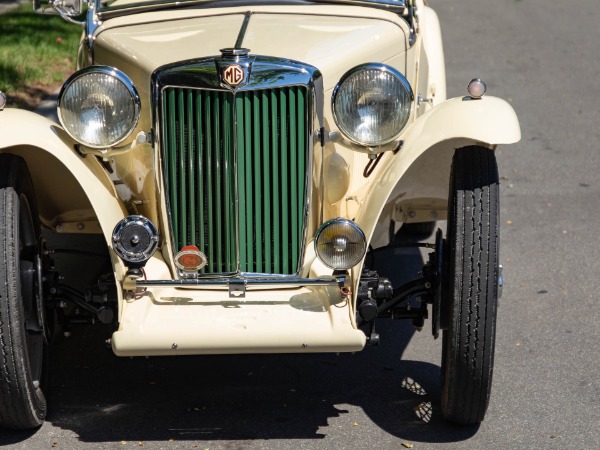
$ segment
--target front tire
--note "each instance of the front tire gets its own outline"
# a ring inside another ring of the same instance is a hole
[[[442,378],[442,411],[446,420],[460,424],[479,424],[484,418],[490,397],[493,367],[498,288],[499,200],[498,171],[494,152],[484,147],[472,146],[456,150],[451,171],[448,216],[448,233],[447,274],[442,313],[446,320],[447,329],[443,333]]]
[[[28,429],[40,426],[44,421],[47,407],[43,387],[47,366],[47,345],[40,317],[41,300],[38,279],[41,258],[40,251],[40,228],[32,182],[25,163],[21,158],[3,153],[0,157],[0,426],[15,429]]]

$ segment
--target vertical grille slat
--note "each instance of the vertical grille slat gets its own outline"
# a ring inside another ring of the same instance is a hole
[[[281,213],[280,212],[280,200],[281,186],[279,180],[279,172],[280,168],[279,164],[280,154],[279,140],[277,131],[278,117],[278,99],[275,90],[272,90],[270,98],[271,120],[272,161],[273,197],[272,206],[273,204],[273,213],[272,217],[273,231],[272,250],[273,248],[273,273],[281,273],[282,269],[280,262],[281,262],[280,245],[281,245],[280,224]]]
[[[280,160],[281,186],[282,191],[280,201],[280,209],[282,212],[281,217],[282,221],[281,226],[282,236],[281,240],[282,266],[283,273],[288,273],[289,269],[289,244],[289,210],[288,206],[289,194],[288,161],[289,157],[288,152],[288,138],[287,115],[288,111],[287,106],[287,90],[282,87],[280,95],[280,122],[279,126],[280,130],[280,136],[281,156]]]
[[[289,167],[291,180],[289,185],[293,187],[298,186],[298,175],[297,170],[298,158],[297,135],[297,125],[296,94],[294,90],[290,90],[289,95],[289,106],[288,104],[289,113],[290,153],[290,162]],[[300,234],[298,228],[299,202],[298,204],[297,192],[291,191],[290,198],[291,204],[289,209],[291,213],[290,221],[291,235],[290,242],[294,242],[299,239]],[[292,261],[298,260],[298,246],[292,246],[291,251],[291,257]]]
[[[239,159],[243,159],[245,163],[245,171],[241,180],[240,178],[241,183],[245,184],[245,195],[239,195],[240,208],[245,210],[245,220],[243,225],[245,232],[245,239],[240,242],[240,246],[246,249],[247,256],[245,268],[251,267],[254,259],[254,247],[252,230],[253,210],[253,205],[251,200],[252,194],[252,162],[249,158],[252,152],[252,139],[251,97],[247,96],[242,96],[244,104],[244,153],[239,153]]]
[[[188,225],[189,233],[192,239],[190,243],[197,246],[196,237],[196,223],[194,219],[196,216],[196,187],[195,162],[196,158],[195,153],[197,147],[195,141],[195,133],[194,122],[195,112],[192,92],[188,90],[186,94],[187,117],[186,115],[187,126],[188,152],[186,160],[184,162],[187,166],[188,175],[187,196],[189,200],[187,203],[188,215]]]
[[[239,198],[245,198],[246,185],[243,181],[245,177],[246,168],[246,162],[243,156],[245,154],[246,144],[244,137],[246,128],[248,127],[245,114],[245,99],[238,97],[236,100],[236,107],[237,133],[236,137],[239,157],[237,159],[237,174],[238,182],[237,189]],[[238,206],[238,218],[239,227],[238,229],[240,250],[239,248],[240,266],[245,267],[248,260],[248,252],[246,226],[246,206],[240,203]]]
[[[216,194],[214,198],[215,206],[215,233],[216,237],[215,244],[215,252],[214,257],[216,257],[217,271],[219,272],[223,271],[223,243],[222,200],[220,193],[220,189],[222,179],[221,168],[221,136],[222,118],[219,97],[218,93],[212,93],[211,98],[213,107],[214,115],[216,119],[214,122],[213,163],[214,182],[213,189]]]
[[[234,137],[230,131],[233,127],[233,99],[229,96],[224,96],[224,107],[223,113],[224,123],[224,146],[223,179],[225,187],[225,196],[224,213],[225,225],[227,228],[225,236],[225,270],[229,271],[229,268],[237,266],[237,260],[235,254],[236,242],[232,236],[235,236],[235,214],[234,212],[235,174],[232,174],[234,167],[233,157],[234,153]]]
[[[307,177],[306,170],[306,161],[302,149],[306,148],[307,145],[306,138],[308,131],[306,121],[301,119],[307,116],[306,106],[306,92],[303,90],[298,90],[298,99],[297,103],[298,111],[298,119],[297,123],[298,127],[298,132],[297,136],[298,140],[298,148],[299,150],[297,155],[298,161],[297,169],[298,171],[298,186],[302,186],[306,187],[306,181]],[[300,214],[298,216],[298,232],[302,233],[305,212],[304,208],[306,192],[305,189],[298,189],[297,196]]]
[[[264,262],[265,272],[274,272],[272,254],[273,243],[272,236],[272,227],[271,202],[264,202],[263,214],[262,218],[257,219],[262,221],[263,225],[264,235],[262,242],[264,249]],[[261,168],[262,179],[264,184],[263,191],[266,195],[272,192],[270,172],[271,147],[270,142],[269,130],[263,128],[261,135],[262,141],[263,166]],[[269,124],[269,108],[268,97],[269,95],[267,91],[261,91],[262,115],[262,124]]]
[[[306,201],[306,176],[308,152],[307,129],[307,88],[302,86],[232,93],[189,88],[169,87],[163,90],[162,131],[163,157],[172,231],[177,251],[185,245],[196,245],[207,254],[208,264],[202,273],[258,273],[286,275],[296,273],[302,251]]]
[[[213,208],[212,201],[208,200],[213,198],[212,181],[213,174],[212,167],[212,144],[211,121],[212,115],[210,94],[200,96],[204,115],[203,129],[205,137],[203,144],[203,149],[205,153],[205,173],[206,177],[203,181],[206,191],[206,195],[204,199],[204,205],[203,218],[206,225],[206,246],[203,250],[207,256],[208,272],[213,272],[216,270],[215,263],[215,259],[213,256],[213,244],[214,240],[213,225]],[[181,240],[178,244],[179,248],[183,242]]]
[[[255,240],[253,246],[255,250],[254,261],[254,265],[248,267],[250,272],[264,272],[263,263],[263,236],[261,219],[262,215],[263,194],[261,187],[261,180],[262,176],[261,167],[261,153],[260,149],[261,135],[264,131],[261,127],[261,115],[260,113],[261,105],[259,93],[252,92],[253,114],[253,162],[254,210]]]
[[[182,237],[187,235],[187,214],[186,179],[185,155],[188,149],[188,146],[186,141],[185,122],[185,110],[184,91],[179,91],[177,100],[178,112],[178,125],[179,142],[181,142],[179,149],[180,154],[177,163],[179,166],[179,170],[180,176],[178,181],[180,185],[179,189],[180,193],[179,199],[179,233]]]
[[[165,115],[167,122],[166,126],[168,139],[164,140],[168,157],[165,160],[166,167],[165,172],[169,175],[171,180],[177,180],[177,169],[176,165],[178,149],[177,142],[177,134],[176,130],[177,118],[176,114]],[[171,209],[172,227],[175,241],[179,241],[179,223],[178,225],[179,212],[176,189],[171,189],[171,195],[170,199]],[[169,92],[166,101],[167,111],[174,111],[176,102],[175,99],[176,92]]]
[[[207,242],[205,234],[205,220],[203,220],[202,213],[205,209],[205,185],[204,187],[205,171],[204,164],[205,158],[204,143],[203,112],[202,97],[198,94],[195,98],[195,127],[196,133],[195,150],[195,154],[197,158],[195,162],[196,168],[196,173],[195,184],[198,190],[197,195],[197,205],[194,205],[194,214],[193,219],[197,226],[198,233],[194,243],[200,248],[206,248]]]

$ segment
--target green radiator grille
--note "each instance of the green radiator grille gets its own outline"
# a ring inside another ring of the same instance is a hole
[[[265,90],[233,93],[181,88],[167,88],[163,91],[162,140],[165,175],[171,222],[176,250],[188,245],[196,245],[207,254],[208,263],[204,273],[229,273],[239,271],[248,273],[293,274],[297,272],[302,249],[306,199],[306,176],[308,149],[307,134],[307,90],[303,87],[287,87]]]

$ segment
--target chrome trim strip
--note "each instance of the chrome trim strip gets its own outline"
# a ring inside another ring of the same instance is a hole
[[[99,11],[102,5],[101,0],[96,0],[94,1],[89,1],[84,24],[84,42],[88,49],[93,50],[93,45],[95,38],[94,34],[101,24],[101,21],[95,11]]]
[[[342,285],[345,281],[345,277],[302,278],[296,277],[282,279],[278,278],[245,278],[236,276],[227,278],[204,278],[190,279],[168,280],[146,280],[136,279],[135,282],[137,287],[159,287],[164,288],[169,287],[180,288],[185,287],[204,288],[208,289],[216,287],[228,288],[230,283],[235,285],[241,282],[247,287],[279,287],[284,288],[310,286],[337,286]]]
[[[336,4],[355,5],[362,6],[371,7],[379,9],[383,9],[398,14],[402,14],[406,12],[406,5],[405,0],[313,0],[314,2],[319,3],[331,3]]]
[[[233,6],[250,6],[260,4],[274,5],[323,3],[324,4],[339,4],[353,6],[363,6],[386,10],[401,15],[408,13],[407,12],[406,0],[312,0],[304,1],[292,0],[288,1],[282,0],[275,0],[260,2],[253,0],[184,0],[175,1],[173,0],[151,1],[138,3],[132,5],[118,6],[104,6],[101,0],[95,0],[99,6],[97,10],[97,16],[101,21],[106,19],[145,12],[157,11],[171,9],[189,7],[209,8]]]
[[[158,68],[152,75],[152,86],[154,102],[153,111],[155,128],[154,151],[158,150],[162,163],[161,172],[165,174],[165,161],[163,157],[161,124],[163,112],[163,91],[168,87],[224,92],[232,92],[235,98],[235,92],[267,90],[277,88],[299,86],[307,89],[306,127],[308,151],[306,165],[305,184],[306,188],[302,237],[296,272],[290,275],[276,274],[264,274],[278,279],[282,277],[296,277],[300,275],[303,268],[302,264],[306,253],[312,185],[311,181],[313,169],[314,137],[315,124],[320,129],[322,125],[317,105],[322,105],[324,96],[322,75],[318,69],[310,65],[287,59],[260,55],[249,55],[246,60],[251,73],[246,84],[236,87],[228,86],[220,81],[221,66],[229,63],[232,59],[225,57],[211,57],[175,63]],[[167,208],[168,226],[172,251],[170,257],[176,252],[171,217],[170,196],[162,175],[163,185],[157,184],[157,198],[164,194]],[[239,264],[239,205],[236,204],[236,233],[237,275],[241,275]],[[227,276],[228,273],[212,273],[205,276],[213,277],[217,275]],[[237,128],[237,120],[234,107],[234,121]],[[238,193],[236,178],[236,203]],[[278,70],[272,73],[275,66]],[[237,174],[237,159],[235,171]]]

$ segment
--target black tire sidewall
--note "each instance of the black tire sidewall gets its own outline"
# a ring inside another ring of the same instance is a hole
[[[443,333],[442,376],[442,411],[446,419],[452,422],[464,424],[475,424],[483,421],[489,401],[493,368],[497,298],[497,285],[499,245],[499,198],[497,165],[493,151],[483,147],[471,146],[456,150],[453,161],[450,183],[448,218],[448,238],[447,269],[444,286],[445,297],[443,301],[448,327]]]
[[[21,289],[19,251],[14,251],[14,257],[6,257],[1,263],[5,265],[6,278],[4,282],[1,310],[4,316],[4,321],[11,323],[0,328],[3,340],[9,346],[3,349],[11,354],[13,360],[7,363],[7,357],[2,357],[2,372],[0,376],[1,389],[0,396],[4,398],[0,407],[0,426],[17,429],[24,429],[37,427],[43,423],[47,409],[46,399],[43,390],[44,381],[48,381],[48,346],[44,343],[40,361],[42,373],[39,381],[43,384],[37,388],[33,385],[30,361],[28,351],[24,315],[24,306],[21,300]],[[10,246],[19,246],[19,242],[14,242],[18,235],[19,217],[22,208],[29,206],[33,230],[30,237],[32,248],[37,248],[41,232],[36,200],[33,184],[27,166],[22,158],[14,155],[0,154],[0,191],[3,203],[3,209],[12,207],[13,236],[2,236],[1,251],[7,255]]]

